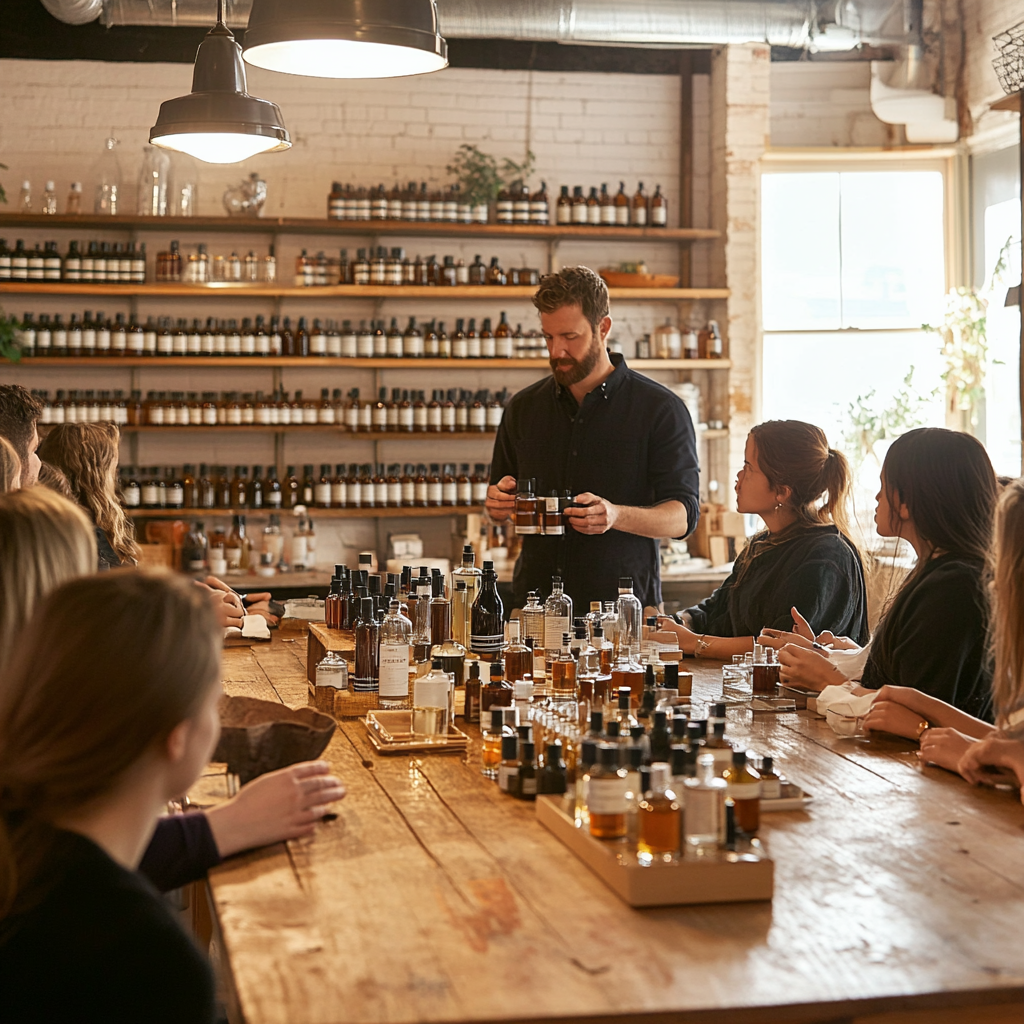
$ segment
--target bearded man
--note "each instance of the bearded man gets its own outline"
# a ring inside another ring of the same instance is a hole
[[[694,427],[684,403],[664,386],[628,368],[621,354],[610,354],[605,345],[612,323],[605,281],[587,267],[569,267],[543,278],[533,299],[547,344],[552,376],[519,391],[509,402],[496,438],[486,508],[495,521],[508,520],[513,512],[518,481],[533,480],[536,496],[571,496],[562,536],[525,535],[513,579],[514,607],[523,607],[528,591],[537,590],[542,599],[551,591],[551,577],[560,576],[577,614],[584,614],[592,600],[615,600],[621,577],[629,577],[642,605],[660,606],[659,538],[684,538],[695,528],[699,514],[698,465]]]

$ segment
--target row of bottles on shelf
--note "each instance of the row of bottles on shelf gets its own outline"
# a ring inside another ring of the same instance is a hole
[[[421,182],[418,188],[413,180],[403,189],[397,182],[390,190],[382,184],[374,187],[354,186],[334,181],[327,199],[327,218],[345,221],[408,221],[487,224],[489,220],[489,203],[473,202],[463,196],[458,184],[430,190],[426,182]],[[524,184],[518,183],[513,219],[498,222],[548,224],[548,200],[545,183],[532,195]],[[503,198],[509,193],[504,189],[498,200],[500,213],[504,213]]]
[[[412,316],[403,330],[395,316],[389,320],[360,320],[357,328],[352,322],[314,319],[311,325],[301,316],[294,326],[290,317],[262,317],[220,320],[208,316],[204,327],[199,319],[148,317],[144,325],[120,312],[112,320],[102,312],[86,311],[81,319],[74,312],[66,323],[62,314],[26,314],[15,326],[15,341],[24,356],[273,356],[361,358],[453,358],[457,359],[518,358],[547,358],[545,338],[534,328],[524,333],[520,323],[513,330],[503,310],[496,326],[489,317],[483,319],[478,330],[476,318],[456,318],[454,331],[449,335],[444,321],[432,320],[422,325]]]
[[[242,392],[148,391],[144,400],[141,391],[106,390],[58,389],[52,400],[48,390],[32,391],[42,407],[39,423],[46,426],[80,422],[112,422],[120,426],[220,426],[335,425],[356,433],[484,433],[498,430],[509,397],[507,390],[433,389],[429,401],[424,390],[392,389],[381,387],[376,402],[360,397],[360,388],[351,388],[344,396],[341,388],[321,388],[319,400],[305,397],[300,388],[290,397],[287,391],[277,390],[268,395],[262,391]]]
[[[439,264],[435,255],[410,259],[403,247],[357,248],[355,260],[350,261],[347,249],[340,249],[340,259],[329,257],[322,250],[312,257],[305,248],[296,259],[294,282],[296,287],[316,287],[340,285],[405,286],[536,286],[540,279],[540,270],[528,267],[503,269],[497,256],[491,257],[489,265],[484,263],[479,253],[469,265],[462,259],[446,254]]]
[[[246,284],[271,284],[277,282],[277,262],[273,247],[261,257],[252,249],[243,258],[234,250],[229,255],[217,254],[211,256],[205,243],[197,244],[195,250],[186,257],[181,254],[179,241],[171,240],[168,250],[157,253],[155,264],[155,280],[159,283],[172,283],[183,282],[191,284],[227,283]],[[84,276],[84,263],[82,280],[93,279]]]
[[[56,241],[37,242],[33,249],[26,249],[23,239],[17,239],[14,249],[9,248],[5,239],[0,238],[0,281],[86,281],[141,284],[147,280],[145,243],[92,241],[82,245],[76,240],[70,241],[67,253],[62,256],[58,251]]]
[[[296,466],[288,466],[284,481],[278,479],[276,466],[253,465],[251,477],[247,466],[236,465],[231,475],[227,466],[185,464],[179,473],[176,467],[147,467],[123,466],[119,468],[119,490],[121,503],[128,509],[291,510],[299,508],[410,508],[469,507],[483,504],[489,482],[488,464],[451,463],[422,464],[340,463],[333,468],[327,463],[321,463],[319,476],[314,473],[314,464],[305,464],[301,480],[296,474]]]
[[[720,359],[724,358],[723,342],[718,322],[714,320],[708,320],[704,328],[689,327],[682,330],[668,319],[656,329],[653,336],[646,334],[636,342],[636,359]]]
[[[207,535],[205,522],[197,520],[191,523],[181,543],[179,568],[184,572],[203,577],[209,573],[218,576],[229,576],[256,572],[263,576],[272,576],[283,569],[290,571],[306,571],[316,568],[317,538],[314,523],[299,509],[294,530],[289,536],[282,530],[280,514],[271,513],[263,529],[250,530],[244,514],[234,514],[230,529],[216,524]]]
[[[631,198],[625,191],[625,182],[620,182],[619,191],[613,195],[606,184],[602,184],[599,193],[597,187],[591,187],[588,195],[584,195],[583,186],[575,186],[570,197],[569,186],[563,185],[556,204],[556,224],[563,225],[666,227],[668,222],[668,203],[658,184],[653,196],[649,197],[645,194],[642,181]]]

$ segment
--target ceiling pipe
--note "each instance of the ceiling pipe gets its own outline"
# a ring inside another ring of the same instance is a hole
[[[104,5],[102,0],[41,0],[43,6],[53,17],[62,22],[73,25],[84,25],[96,20],[103,12]]]

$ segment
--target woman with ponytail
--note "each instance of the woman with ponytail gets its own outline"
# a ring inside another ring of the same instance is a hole
[[[798,420],[769,421],[754,427],[747,438],[744,463],[736,481],[737,511],[759,515],[766,526],[737,557],[732,574],[708,599],[682,613],[678,621],[663,616],[662,625],[677,632],[683,652],[722,660],[749,651],[763,627],[784,630],[792,628],[792,608],[799,607],[816,632],[827,631],[867,640],[867,604],[861,557],[850,535],[847,508],[851,486],[851,471],[843,454],[829,447],[822,429]]]

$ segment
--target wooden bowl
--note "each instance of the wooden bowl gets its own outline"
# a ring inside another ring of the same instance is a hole
[[[293,710],[280,703],[239,696],[224,696],[220,699],[221,735],[212,760],[227,763],[229,772],[237,774],[242,785],[258,776],[292,764],[317,758],[327,746],[336,728],[334,719],[309,707]]]
[[[674,288],[678,283],[680,277],[669,275],[630,273],[625,273],[602,268],[600,275],[610,287],[633,288]]]

